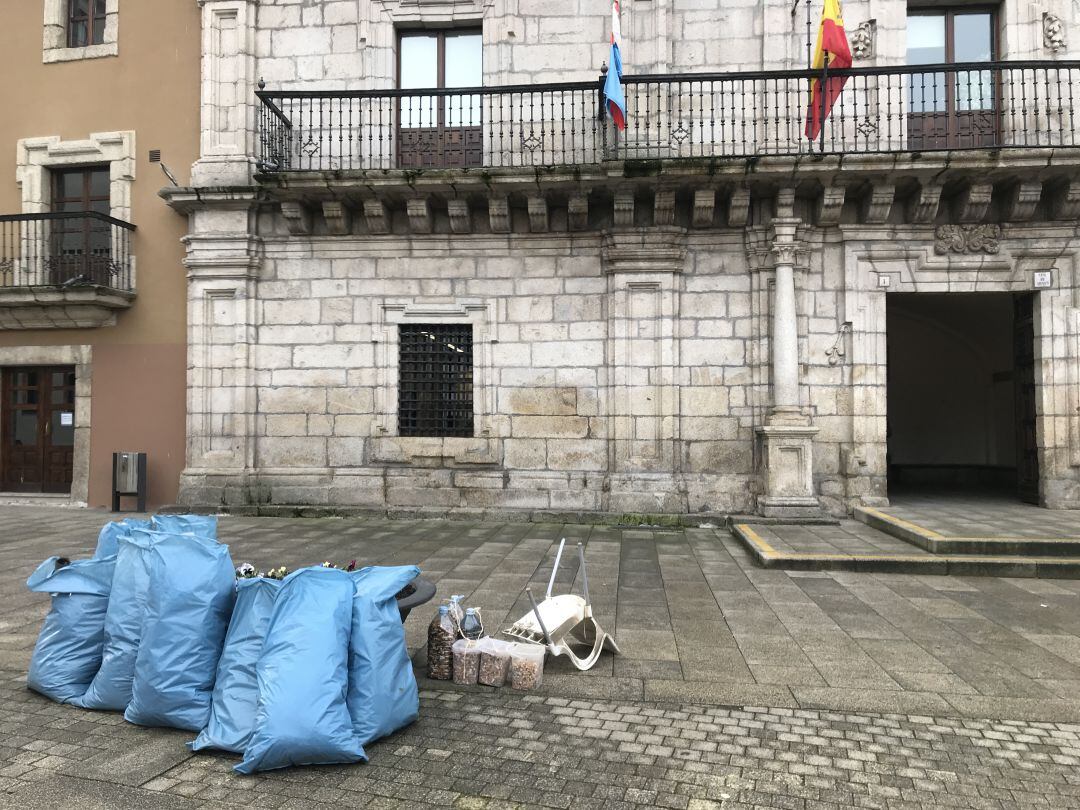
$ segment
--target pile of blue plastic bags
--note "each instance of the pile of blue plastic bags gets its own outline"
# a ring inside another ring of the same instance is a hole
[[[55,556],[42,563],[26,582],[32,591],[52,594],[52,603],[32,655],[27,686],[53,700],[88,709],[122,711],[127,721],[143,726],[170,727],[198,733],[190,748],[223,750],[244,756],[234,770],[244,774],[296,765],[366,762],[364,746],[413,722],[418,717],[418,693],[395,595],[420,573],[416,566],[366,567],[352,572],[319,566],[299,569],[280,580],[263,577],[237,579],[227,546],[217,541],[216,518],[196,515],[157,515],[148,520],[129,519],[104,525],[91,559],[72,562]]]

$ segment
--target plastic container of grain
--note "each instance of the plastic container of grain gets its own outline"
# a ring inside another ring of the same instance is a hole
[[[541,645],[517,643],[511,653],[510,676],[510,684],[514,689],[523,690],[530,690],[538,688],[542,683],[546,648]]]
[[[512,650],[515,644],[492,638],[484,638],[479,641],[481,648],[481,654],[478,679],[479,684],[495,687],[501,687],[505,682],[510,668]]]
[[[452,645],[453,667],[453,683],[461,685],[475,685],[478,679],[481,655],[481,641],[466,639],[459,639]]]

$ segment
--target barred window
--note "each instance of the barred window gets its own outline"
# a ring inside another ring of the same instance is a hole
[[[398,417],[399,435],[432,437],[473,436],[473,345],[471,324],[401,324],[399,328],[399,390]]]

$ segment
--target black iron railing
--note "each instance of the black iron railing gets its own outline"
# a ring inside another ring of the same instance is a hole
[[[617,133],[604,114],[600,83],[590,82],[435,90],[323,91],[260,91],[259,162],[261,172],[463,168],[500,168],[597,164],[606,160],[631,159],[675,160],[823,154],[861,154],[1011,148],[1080,146],[1074,110],[1080,100],[1080,62],[1015,61],[859,69],[829,72],[827,82],[846,82],[818,137],[807,138],[806,127],[811,82],[822,74],[806,71],[625,76],[628,129]]]
[[[0,287],[50,286],[68,288],[87,286],[97,286],[129,292],[133,291],[131,240],[135,225],[95,212],[55,213],[0,215]]]

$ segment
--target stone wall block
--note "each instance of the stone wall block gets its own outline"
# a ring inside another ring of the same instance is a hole
[[[512,436],[516,438],[585,438],[589,433],[589,419],[581,416],[523,416],[511,417],[511,426]]]

